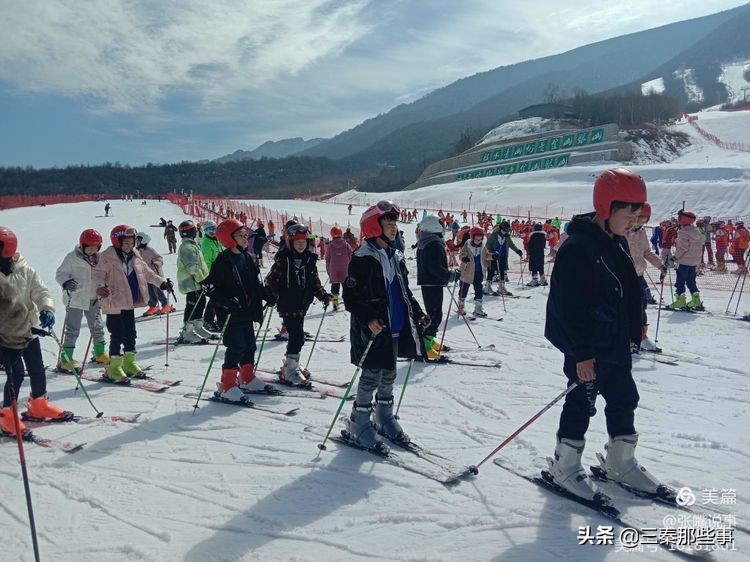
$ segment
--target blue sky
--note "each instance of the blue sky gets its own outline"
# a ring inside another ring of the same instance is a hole
[[[583,44],[735,7],[744,2],[716,0],[638,0],[616,3],[586,0],[570,3],[560,1],[510,2],[503,0],[212,0],[89,0],[28,0],[0,3],[0,164],[42,167],[84,163],[119,162],[133,164],[214,158],[241,149],[250,150],[265,141],[293,137],[329,137],[462,77],[496,67],[569,50]]]

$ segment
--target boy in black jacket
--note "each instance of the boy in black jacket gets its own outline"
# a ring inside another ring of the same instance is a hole
[[[546,236],[541,223],[536,223],[530,236],[528,244],[529,264],[529,270],[532,275],[532,280],[526,285],[530,287],[535,287],[540,285],[545,286],[547,283],[544,273],[545,258],[544,253],[546,242]]]
[[[646,182],[638,175],[620,167],[604,171],[596,181],[593,195],[595,212],[574,217],[569,226],[569,236],[560,249],[552,275],[544,336],[565,354],[563,370],[570,384],[575,382],[579,385],[568,394],[561,414],[554,459],[548,459],[549,469],[555,483],[572,493],[590,500],[607,500],[580,465],[590,418],[596,413],[595,400],[600,392],[606,401],[605,414],[609,437],[606,460],[599,454],[599,460],[608,477],[639,490],[656,493],[662,485],[640,465],[634,456],[638,436],[634,426],[634,413],[640,398],[631,371],[630,343],[640,343],[640,286],[624,235],[632,228],[646,199]]]
[[[397,236],[397,221],[401,210],[391,201],[382,201],[364,211],[360,221],[361,232],[366,240],[353,254],[344,288],[345,307],[351,314],[350,333],[352,365],[360,365],[372,335],[374,339],[364,360],[356,398],[351,415],[347,422],[348,437],[358,445],[382,454],[388,451],[378,432],[395,441],[404,443],[410,441],[393,414],[393,385],[396,378],[396,356],[414,358],[422,355],[418,324],[427,328],[431,320],[422,311],[408,286],[408,274],[402,254],[391,247]],[[375,425],[371,421],[373,394],[376,390]]]
[[[444,230],[437,215],[426,215],[419,224],[416,258],[417,264],[417,283],[421,288],[426,313],[430,316],[431,323],[424,331],[423,343],[428,359],[437,359],[442,348],[439,342],[435,339],[442,319],[443,291],[452,278],[456,277],[447,266],[447,254],[443,237]]]
[[[253,322],[263,323],[263,287],[260,281],[260,272],[254,257],[248,251],[248,229],[236,219],[226,219],[217,227],[216,237],[226,249],[220,253],[212,264],[209,276],[204,284],[208,289],[211,300],[217,308],[217,316],[221,326],[227,322],[227,313],[231,315],[224,331],[223,343],[226,348],[221,381],[215,394],[218,398],[235,402],[245,401],[243,390],[253,391],[266,389],[267,385],[255,378],[254,356],[256,348],[256,341]]]
[[[309,386],[308,375],[299,367],[300,352],[305,341],[304,320],[307,310],[315,296],[323,303],[325,311],[332,297],[324,290],[319,278],[317,268],[317,255],[308,249],[308,228],[302,224],[292,224],[285,232],[286,251],[277,253],[274,263],[265,280],[265,285],[270,304],[276,302],[278,313],[282,318],[289,335],[285,358],[279,375],[282,382],[292,385]]]

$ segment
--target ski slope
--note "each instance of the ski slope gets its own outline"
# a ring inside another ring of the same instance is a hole
[[[107,415],[142,413],[137,424],[106,422],[36,428],[37,435],[87,444],[74,455],[27,444],[26,454],[42,558],[66,562],[112,561],[389,560],[672,560],[675,556],[664,551],[618,552],[615,546],[578,546],[578,526],[610,525],[607,520],[487,463],[477,477],[449,488],[363,453],[331,443],[319,457],[317,448],[338,406],[337,399],[257,397],[257,404],[284,411],[299,407],[298,415],[289,417],[206,402],[193,414],[193,401],[182,396],[201,385],[214,348],[206,346],[170,348],[169,367],[165,367],[164,346],[149,343],[165,337],[165,318],[137,324],[140,363],[154,365],[152,374],[185,381],[161,394],[94,383],[85,385],[99,409]],[[641,358],[635,360],[634,373],[642,397],[635,422],[641,436],[638,454],[644,465],[673,487],[690,486],[700,498],[702,489],[735,489],[736,505],[715,506],[747,526],[750,513],[748,351],[749,324],[722,317],[728,293],[701,293],[712,316],[667,312],[661,315],[658,341],[669,351],[685,357],[676,367]],[[495,343],[496,351],[479,351],[464,323],[452,315],[445,336],[455,358],[503,361],[499,369],[415,364],[400,413],[403,426],[415,441],[461,464],[474,464],[565,388],[561,356],[543,337],[546,288],[516,291],[532,298],[505,301],[489,297],[484,302],[491,319],[470,323],[481,345]],[[64,319],[60,289],[54,284],[54,271],[85,228],[95,227],[106,236],[115,224],[129,223],[152,234],[154,247],[164,254],[167,275],[175,279],[175,255],[169,255],[160,229],[147,227],[161,216],[177,221],[183,218],[179,209],[166,203],[114,202],[113,217],[100,219],[102,202],[1,211],[0,223],[18,233],[20,251],[37,267],[57,298],[57,333]],[[16,445],[7,440],[0,442],[0,522],[4,543],[3,561],[33,560]],[[505,462],[533,473],[554,450],[559,403],[497,455]],[[347,343],[318,343],[309,369],[319,376],[347,382],[353,374]],[[80,415],[94,415],[69,376],[48,373],[49,395],[55,403]],[[656,511],[649,503],[622,497],[622,512],[646,526],[664,527],[665,508]],[[276,204],[328,220],[347,217],[346,206],[281,200]],[[592,464],[606,441],[602,402],[592,422],[584,460]],[[348,312],[328,313],[321,328],[324,335],[348,334]],[[748,560],[748,534],[736,532],[736,551],[717,552],[715,560]],[[259,366],[279,367],[285,344],[267,341]],[[703,183],[713,184],[714,205],[725,205],[722,192],[736,181],[710,179],[717,169],[710,169]],[[311,308],[305,328],[314,334],[323,310],[318,303]],[[53,341],[43,341],[46,364],[54,365],[56,353]],[[219,377],[222,349],[205,388],[210,392]],[[562,170],[557,179],[576,173],[583,192],[588,171]],[[412,284],[419,301],[412,250],[407,250]],[[84,327],[75,353],[80,360],[89,333]],[[400,391],[408,366],[400,363],[396,392]],[[176,335],[181,319],[170,317],[170,335]],[[745,294],[739,313],[750,312],[750,295]],[[667,175],[670,166],[642,171]],[[657,310],[649,310],[653,334]],[[301,357],[306,361],[312,344],[306,344]],[[512,274],[510,288],[515,290],[518,274]]]

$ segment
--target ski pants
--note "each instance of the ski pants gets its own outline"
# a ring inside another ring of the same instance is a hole
[[[169,254],[177,252],[177,243],[175,238],[168,237],[167,240],[169,250]]]
[[[215,304],[212,299],[208,299],[205,308],[203,316],[205,321],[215,323],[216,321],[216,308]]]
[[[575,440],[583,440],[591,419],[596,413],[595,405],[597,394],[601,394],[605,400],[605,414],[607,431],[610,436],[631,435],[635,433],[634,418],[639,399],[637,388],[630,369],[616,364],[597,362],[595,366],[597,378],[593,381],[578,386],[566,396],[559,422],[558,438],[567,438]],[[574,357],[565,355],[563,370],[568,380],[568,385],[577,380],[576,361]]]
[[[748,249],[742,249],[735,246],[734,256],[734,260],[738,267],[741,268],[745,266],[745,253]]]
[[[365,368],[362,370],[355,400],[357,405],[368,405],[372,403],[373,395],[377,389],[377,398],[386,399],[393,397],[393,387],[397,374],[396,368],[393,369],[371,369]],[[398,348],[398,337],[392,338],[394,362],[396,364]]]
[[[498,278],[501,281],[507,281],[508,279],[507,270],[508,272],[508,258],[507,254],[503,256],[497,256]]]
[[[696,282],[696,266],[679,265],[677,271],[675,286],[676,292],[679,295],[685,293],[685,288],[686,284],[691,294],[699,292]]]
[[[702,251],[701,260],[703,263],[703,256],[706,251],[707,251],[708,257],[708,265],[712,265],[714,260],[713,257],[713,253],[711,243],[710,241],[705,243],[703,248]]]
[[[34,337],[25,349],[21,351],[0,348],[8,377],[4,391],[4,406],[10,406],[13,396],[11,389],[15,390],[16,397],[20,395],[20,390],[24,376],[24,369],[28,374],[30,381],[32,398],[37,398],[46,394],[46,371],[43,361],[39,337]]]
[[[644,326],[648,324],[647,315],[647,305],[649,301],[649,295],[650,293],[648,285],[643,275],[638,278],[641,291],[641,325]]]
[[[183,315],[183,321],[186,322],[196,320],[202,320],[204,309],[206,305],[206,299],[205,292],[200,290],[186,293],[186,297],[185,307]]]
[[[137,336],[135,318],[135,311],[132,309],[128,310],[121,310],[119,314],[110,314],[106,315],[106,325],[110,335],[109,352],[110,356],[120,356],[123,352],[135,352],[136,340]]]
[[[725,263],[725,258],[727,247],[725,246],[717,245],[716,250],[716,260],[718,264],[722,264]]]
[[[432,337],[436,337],[437,331],[442,321],[442,311],[444,286],[422,286],[421,288],[425,309],[425,313],[430,317],[431,321],[430,326],[424,329],[424,336]]]
[[[155,285],[149,284],[148,289],[149,297],[148,304],[150,307],[157,306],[157,303],[164,307],[167,303],[167,298],[165,292],[161,289]]]
[[[493,281],[495,277],[498,273],[498,265],[497,256],[493,255],[488,268],[486,277],[489,282]]]
[[[105,342],[104,328],[101,316],[100,304],[99,299],[92,299],[89,304],[89,309],[85,310],[70,307],[66,308],[65,326],[62,343],[62,346],[66,348],[74,348],[80,333],[81,325],[84,314],[94,342]]]
[[[474,290],[474,299],[481,301],[483,298],[483,273],[481,269],[476,271],[475,269],[473,283],[472,283]],[[465,299],[467,297],[470,284],[460,281],[459,295],[461,299]]]
[[[234,325],[231,324],[226,327],[223,338],[223,344],[226,348],[223,367],[225,369],[236,369],[246,364],[254,364],[254,357],[256,349],[256,340],[254,332],[254,327],[252,321],[247,325],[242,324]]]
[[[341,283],[332,283],[331,286],[331,294],[338,296],[340,292]]]
[[[300,353],[305,340],[304,331],[304,316],[299,317],[285,316],[283,320],[287,330],[289,338],[287,343],[286,352],[287,355]]]

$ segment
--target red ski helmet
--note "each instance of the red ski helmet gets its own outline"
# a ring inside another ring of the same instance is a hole
[[[484,239],[485,232],[481,227],[477,226],[470,228],[470,236],[472,241],[475,236],[480,236]]]
[[[121,249],[121,243],[123,238],[128,237],[133,237],[135,244],[135,238],[137,235],[137,230],[133,227],[126,225],[119,225],[114,227],[110,233],[110,238],[112,246],[117,249]]]
[[[86,246],[97,246],[100,250],[103,242],[103,239],[101,235],[97,230],[93,229],[85,229],[81,234],[79,238],[79,244],[82,251]]]
[[[239,221],[235,219],[226,219],[219,224],[216,230],[216,238],[224,247],[230,249],[237,246],[236,240],[232,237],[237,230],[244,228],[244,225]]]
[[[343,233],[340,227],[336,226],[335,226],[331,228],[330,233],[330,234],[332,238],[339,238],[343,236]]]
[[[640,216],[643,217],[650,218],[652,214],[652,209],[649,203],[645,202],[642,207],[640,212]]]
[[[360,226],[362,234],[366,239],[371,238],[377,238],[383,235],[383,230],[379,220],[387,216],[396,220],[400,217],[400,209],[394,202],[387,200],[382,200],[367,209],[363,214],[360,220]]]
[[[306,225],[298,223],[289,226],[286,230],[285,241],[289,249],[293,249],[293,242],[297,240],[308,240],[309,230]]]
[[[604,171],[598,177],[595,183],[593,193],[593,201],[596,214],[603,220],[608,220],[611,215],[611,204],[616,201],[641,205],[647,201],[647,191],[645,182],[641,176],[624,168],[613,168]]]
[[[12,258],[15,254],[17,250],[17,238],[14,232],[6,227],[0,226],[0,242],[2,245],[0,248],[0,257],[8,259]]]
[[[678,220],[679,224],[683,226],[692,224],[696,220],[696,216],[694,213],[687,211],[680,211],[678,214]]]

